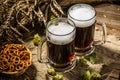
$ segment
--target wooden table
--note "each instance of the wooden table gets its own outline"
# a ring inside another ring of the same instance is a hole
[[[106,5],[102,5],[96,6],[96,9],[98,13],[97,18],[99,20],[97,21],[101,23],[105,21],[105,22],[107,25],[107,36],[106,43],[102,45],[95,46],[95,52],[99,58],[99,63],[97,64],[102,64],[101,68],[100,66],[99,69],[101,74],[104,79],[105,80],[120,80],[119,75],[120,77],[120,6],[118,5],[114,5],[104,4]],[[31,39],[24,44],[31,50],[32,54],[32,60],[33,64],[27,69],[25,73],[20,76],[14,77],[7,76],[2,74],[0,74],[0,80],[50,80],[50,79],[47,75],[46,76],[48,67],[43,63],[39,63],[37,59],[37,46],[34,46],[34,45]],[[79,80],[80,75],[82,72],[82,68],[78,66],[76,66],[73,70],[67,73],[62,73],[65,79],[66,80]],[[44,44],[43,49],[43,54],[45,54],[47,53],[46,48],[46,44]],[[99,37],[101,30],[97,29],[97,36]],[[98,25],[97,25],[95,26],[100,26]],[[116,14],[115,12],[116,10]]]

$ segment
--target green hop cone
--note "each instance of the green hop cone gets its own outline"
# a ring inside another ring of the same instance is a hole
[[[56,75],[56,73],[54,69],[48,69],[47,72],[49,75],[54,76]]]
[[[53,15],[51,15],[50,19],[53,20],[53,24],[56,25],[58,25],[58,21],[54,19],[57,18]]]
[[[34,37],[33,41],[34,45],[38,46],[38,45],[42,38],[37,34],[35,34]]]
[[[50,18],[52,20],[56,18],[54,15],[51,15]]]
[[[82,66],[86,66],[87,65],[87,61],[84,57],[80,57],[79,60],[79,64]]]
[[[84,80],[91,80],[91,75],[90,71],[86,71],[83,75]]]
[[[58,74],[54,76],[53,76],[52,80],[63,80],[63,76]]]
[[[91,75],[92,79],[97,79],[101,78],[101,75],[100,74],[96,72],[92,72]]]

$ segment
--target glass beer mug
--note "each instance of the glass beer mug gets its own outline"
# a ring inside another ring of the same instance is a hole
[[[70,20],[66,18],[58,18],[54,19],[48,22],[46,29],[46,39],[42,40],[39,45],[38,48],[38,60],[41,62],[43,62],[42,55],[42,51],[41,49],[44,42],[48,43],[47,44],[47,58],[48,62],[52,68],[53,67],[56,71],[64,72],[68,71],[74,68],[74,67],[76,63],[75,55],[74,44],[75,35],[76,29],[74,23]]]
[[[93,53],[94,49],[94,45],[96,45],[94,42],[95,27],[96,19],[96,13],[95,9],[91,6],[87,4],[76,4],[72,6],[71,6],[68,11],[68,19],[72,20],[75,24],[76,28],[76,32],[75,43],[75,47],[76,55],[84,55],[86,56],[92,53]],[[103,23],[101,27],[102,27],[103,34],[102,38],[104,39],[98,41],[98,42],[103,43],[105,42],[106,32],[106,25]]]

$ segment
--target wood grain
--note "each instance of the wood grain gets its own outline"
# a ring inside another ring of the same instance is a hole
[[[103,22],[107,24],[107,26],[113,28],[120,29],[120,6],[118,5],[106,4],[103,4],[95,6],[95,8],[97,12],[97,21],[101,23],[103,23]]]
[[[102,67],[101,72],[103,80],[119,80],[120,68],[120,9],[119,11],[120,6],[119,5],[103,4],[101,5],[99,5],[95,6],[97,13],[97,19],[99,23],[105,22],[107,25],[107,36],[106,43],[102,45],[95,46],[95,52],[99,58],[99,60],[98,64],[105,64]],[[25,44],[31,50],[33,59],[32,58],[33,65],[29,67],[27,71],[22,75],[17,77],[11,77],[1,74],[0,75],[0,80],[51,80],[51,78],[47,75],[47,69],[48,69],[47,65],[43,63],[39,63],[37,59],[37,57],[40,57],[37,54],[37,47],[33,44],[32,40],[28,40]],[[58,73],[61,74],[64,76],[65,80],[79,80],[80,76],[83,72],[85,68],[78,66],[76,66],[73,70],[67,73]],[[46,44],[44,44],[43,49],[43,54],[47,54]],[[100,37],[102,31],[98,29],[96,34]],[[95,26],[99,26],[101,25],[97,25]],[[69,1],[67,0],[66,0],[64,1]]]

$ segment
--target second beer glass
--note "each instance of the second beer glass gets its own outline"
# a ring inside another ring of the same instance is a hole
[[[75,45],[75,49],[78,54],[76,55],[82,55],[80,54],[87,55],[93,52],[94,50],[93,41],[94,43],[94,33],[95,29],[96,17],[96,13],[95,9],[91,6],[87,4],[76,4],[69,8],[68,13],[68,19],[70,19],[75,23],[76,29]],[[103,27],[103,31],[105,32],[105,30]]]

